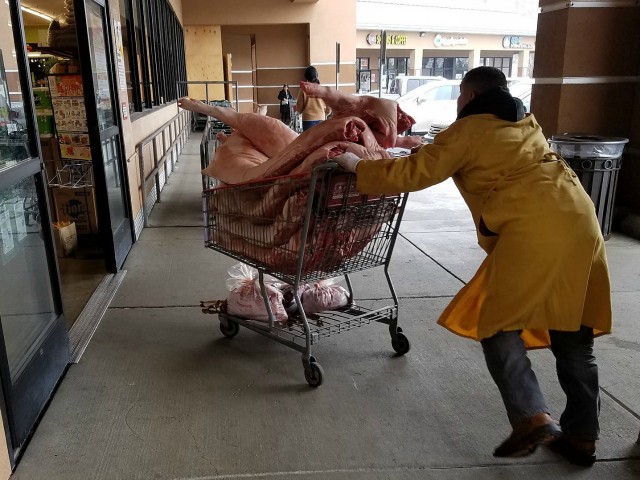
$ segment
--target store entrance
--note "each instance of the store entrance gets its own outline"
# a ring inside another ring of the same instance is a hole
[[[124,170],[117,102],[114,94],[110,42],[104,7],[93,2],[66,0],[27,0],[21,4],[43,157],[45,165],[61,280],[63,301],[68,327],[72,326],[106,274],[118,272],[132,245],[132,228],[127,194],[128,186]]]
[[[127,191],[127,180],[124,174],[123,151],[118,113],[118,104],[113,63],[112,61],[109,23],[104,1],[76,0],[79,51],[81,59],[90,59],[90,66],[83,60],[83,78],[91,147],[94,166],[94,179],[98,190],[106,194],[106,201],[98,203],[99,217],[110,221],[101,231],[107,269],[111,272],[116,272],[122,265],[132,245],[133,240]]]

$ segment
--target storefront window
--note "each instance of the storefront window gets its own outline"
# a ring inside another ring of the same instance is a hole
[[[104,41],[104,33],[103,29],[102,16],[99,11],[90,11],[87,17],[89,33],[89,40],[91,44],[92,54],[91,61],[92,71],[96,88],[96,103],[98,114],[99,131],[105,130],[115,125],[113,106],[109,81],[109,75],[107,55],[107,50]]]
[[[461,79],[468,70],[468,57],[423,57],[422,75],[429,76],[440,76],[449,79]]]
[[[358,57],[356,60],[356,69],[359,70],[367,70],[370,68],[369,65],[369,61],[370,61],[369,57]]]
[[[44,240],[42,235],[35,181],[33,177],[29,177],[0,192],[0,304],[2,308],[0,314],[11,379],[16,378],[29,358],[29,350],[44,329],[55,316],[54,306]]]
[[[0,171],[30,157],[29,141],[24,110],[24,101],[17,63],[13,46],[13,36],[11,28],[5,28],[10,24],[9,15],[9,5],[3,1],[0,5],[0,23],[6,27],[0,30]]]
[[[494,67],[501,70],[505,75],[506,77],[510,77],[512,74],[512,57],[480,57],[480,63],[481,65]]]
[[[387,57],[386,67],[389,73],[393,72],[393,75],[404,74],[405,76],[408,72],[409,57]]]
[[[129,33],[127,42],[129,50],[126,56],[129,58],[131,78],[129,82],[133,91],[129,98],[133,100],[135,107],[132,111],[139,111],[169,102],[186,93],[186,85],[176,89],[176,81],[186,81],[186,69],[184,55],[184,43],[183,30],[168,0],[119,0],[123,27]]]
[[[128,10],[128,6],[124,0],[119,0],[120,15],[120,19],[123,51],[125,68],[125,74],[127,91],[127,95],[129,103],[129,111],[135,111],[136,108],[135,103],[132,72],[135,59],[132,57],[131,37],[129,29],[131,14]]]

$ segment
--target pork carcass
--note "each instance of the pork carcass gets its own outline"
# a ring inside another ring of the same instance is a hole
[[[310,82],[300,82],[301,90],[311,97],[322,98],[327,105],[332,109],[334,118],[353,116],[359,117],[369,125],[379,145],[384,148],[389,148],[395,145],[397,134],[408,130],[415,121],[410,116],[403,112],[395,101],[366,95],[358,96],[343,93],[333,88]]]
[[[178,100],[178,106],[187,110],[204,114],[213,117],[238,131],[251,140],[254,148],[270,158],[281,152],[284,148],[297,138],[297,134],[281,121],[274,118],[253,113],[240,113],[230,108],[209,105],[200,101],[184,97]]]

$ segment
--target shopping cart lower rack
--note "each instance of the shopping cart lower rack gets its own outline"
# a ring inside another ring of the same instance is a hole
[[[392,347],[399,354],[408,353],[411,344],[398,325],[398,301],[388,270],[408,194],[388,195],[360,195],[355,188],[355,175],[343,171],[334,162],[326,162],[309,174],[272,178],[210,189],[203,192],[203,206],[205,226],[205,246],[257,268],[260,288],[269,316],[267,323],[223,313],[219,314],[221,332],[228,337],[234,337],[243,326],[301,352],[306,381],[314,388],[323,382],[323,369],[312,355],[312,348],[321,338],[335,335],[375,322],[389,325]],[[308,316],[304,311],[299,293],[300,285],[343,275],[352,301],[347,307]],[[349,273],[382,266],[394,304],[378,308],[364,308],[353,301],[353,289]],[[267,274],[291,285],[298,314],[285,325],[278,324],[270,306],[264,278]]]

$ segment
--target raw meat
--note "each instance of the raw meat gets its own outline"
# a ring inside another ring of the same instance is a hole
[[[306,314],[311,314],[326,311],[335,310],[349,305],[349,292],[343,287],[326,281],[322,281],[315,284],[311,287],[307,289],[302,293],[301,300],[303,308]]]
[[[184,97],[178,101],[178,105],[182,108],[211,116],[237,130],[241,132],[250,139],[255,148],[269,158],[274,156],[280,152],[295,139],[298,135],[285,124],[274,118],[253,113],[239,113],[230,108],[208,105],[200,101]]]
[[[361,96],[346,94],[332,88],[309,82],[300,82],[301,88],[308,96],[322,98],[333,111],[334,119],[349,116],[357,116],[366,122],[370,127],[379,145],[384,148],[389,148],[395,145],[397,133],[407,130],[414,122],[406,125],[407,121],[412,122],[412,118],[402,111],[395,101],[365,95]]]
[[[240,133],[237,132],[228,137],[223,133],[218,134],[218,142],[222,142],[216,148],[214,158],[206,168],[202,170],[203,174],[213,177],[227,184],[233,184],[245,182],[251,178],[246,178],[248,172],[254,167],[263,163],[268,160],[267,156],[255,148],[250,140]]]
[[[245,318],[267,322],[269,318],[267,310],[257,278],[257,271],[244,264],[239,264],[229,269],[229,273],[232,277],[227,280],[227,287],[230,293],[227,298],[227,313]],[[278,286],[269,283],[265,283],[265,287],[271,310],[277,322],[282,323],[286,323],[288,316],[283,304],[283,295]]]

